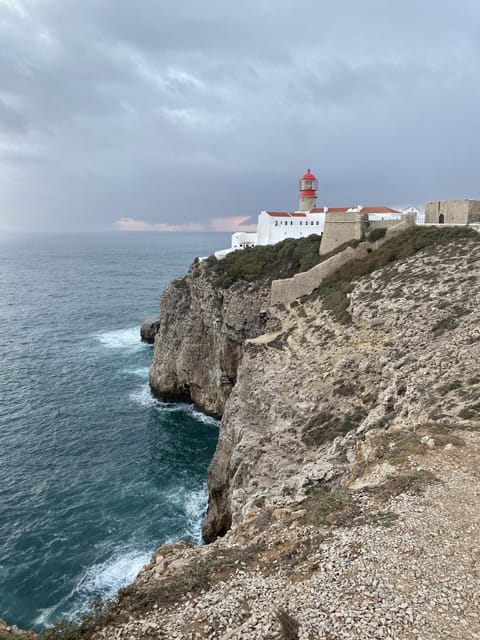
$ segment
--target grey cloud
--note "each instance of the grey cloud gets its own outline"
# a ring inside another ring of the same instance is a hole
[[[83,0],[18,0],[23,12],[0,6],[0,226],[31,228],[109,228],[118,217],[132,217],[153,222],[190,222],[212,217],[255,214],[261,207],[295,208],[297,179],[309,164],[318,175],[323,204],[365,203],[420,203],[431,197],[480,197],[476,190],[480,60],[479,41],[480,7],[473,1],[406,0],[399,4],[379,0],[323,2],[316,0],[243,0],[240,4],[215,0],[179,4],[162,0]]]

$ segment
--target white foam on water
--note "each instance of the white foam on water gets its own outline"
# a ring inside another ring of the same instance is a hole
[[[140,327],[134,327],[94,334],[94,336],[106,349],[113,349],[126,350],[132,352],[138,351],[147,348],[145,344],[141,342],[140,335]]]
[[[36,625],[46,627],[50,626],[52,623],[52,617],[56,610],[57,606],[52,607],[41,610],[40,614],[35,618],[34,623]]]
[[[131,545],[126,547],[116,549],[108,559],[92,565],[85,570],[70,593],[65,596],[55,606],[42,610],[34,621],[35,625],[49,627],[60,617],[66,616],[71,619],[78,620],[88,609],[92,601],[99,599],[106,600],[114,598],[120,589],[131,583],[136,577],[143,566],[149,563],[155,550],[155,545],[151,549],[139,548]],[[208,503],[208,491],[206,481],[201,488],[189,491],[177,491],[165,497],[173,503],[184,512],[186,521],[183,530],[179,529],[177,535],[167,538],[162,544],[170,544],[187,537],[195,544],[202,545],[202,526]]]
[[[202,413],[196,409],[193,404],[180,403],[163,402],[155,398],[152,393],[148,382],[147,382],[129,394],[129,399],[146,407],[155,407],[162,412],[167,413],[182,413],[186,414],[197,421],[215,427],[219,427],[220,420]],[[139,373],[142,370],[138,369]],[[144,370],[148,372],[147,368]]]
[[[188,538],[194,544],[199,545],[203,544],[202,535],[202,527],[208,504],[208,491],[206,481],[197,489],[189,490],[185,489],[173,490],[165,495],[164,499],[173,506],[176,511],[183,512],[185,520],[176,537],[167,540],[162,544],[170,544],[182,539]]]
[[[152,395],[149,384],[148,382],[130,393],[129,395],[129,399],[145,407],[151,407],[156,406],[162,404]]]
[[[119,589],[127,585],[133,581],[142,567],[150,561],[153,550],[149,551],[134,549],[127,550],[119,550],[109,559],[101,563],[94,565],[87,569],[77,587],[77,591],[86,596],[88,600],[96,596],[100,596],[107,599],[115,596]]]
[[[196,420],[205,424],[218,427],[220,424],[220,420],[208,415],[204,414],[196,409],[193,405],[189,405],[185,404],[186,405],[179,405],[185,413],[189,414]]]
[[[127,369],[123,370],[124,372],[125,373],[145,379],[148,379],[149,375],[149,367],[138,367],[140,368]]]
[[[188,496],[185,502],[185,511],[187,518],[187,532],[191,537],[195,544],[202,545],[202,526],[208,503],[208,492],[206,484],[200,489],[196,491],[192,491]]]
[[[117,549],[110,558],[100,563],[95,564],[85,570],[73,590],[54,606],[43,610],[34,621],[36,625],[47,627],[52,625],[59,616],[63,617],[65,609],[68,609],[68,619],[79,619],[88,609],[92,601],[100,598],[104,600],[113,598],[121,588],[126,586],[134,580],[142,567],[150,561],[154,548],[148,551],[129,547],[125,549]]]

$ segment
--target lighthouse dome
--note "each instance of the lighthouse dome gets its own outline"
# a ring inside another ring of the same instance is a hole
[[[316,180],[316,178],[314,174],[312,174],[310,168],[306,172],[301,179],[302,180]]]

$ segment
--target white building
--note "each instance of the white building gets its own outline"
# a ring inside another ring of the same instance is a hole
[[[318,181],[309,169],[299,181],[299,211],[291,212],[263,211],[259,214],[256,233],[237,232],[232,235],[232,242],[230,248],[215,252],[215,257],[220,260],[233,251],[255,246],[275,244],[288,238],[296,239],[315,234],[321,235],[325,226],[325,213],[337,213],[358,212],[368,214],[369,220],[400,220],[402,212],[388,207],[380,206],[328,207],[316,208]]]

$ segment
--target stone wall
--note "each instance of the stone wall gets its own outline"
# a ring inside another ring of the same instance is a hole
[[[350,247],[326,260],[317,265],[308,271],[296,274],[293,278],[273,281],[272,283],[270,305],[282,304],[288,305],[298,298],[311,293],[328,277],[336,271],[344,264],[353,259],[366,257],[367,253],[367,243],[363,243],[355,248]]]
[[[355,212],[339,213],[327,213],[325,217],[325,223],[320,250],[320,255],[326,255],[341,245],[354,239],[360,240],[367,227],[368,219],[368,215]]]
[[[382,228],[386,228],[388,229],[394,227],[399,224],[400,221],[397,219],[393,219],[389,220],[375,220],[369,221],[366,231],[366,234],[375,229]]]
[[[409,227],[415,225],[415,214],[404,214],[401,221],[395,220],[393,225],[388,228],[385,237],[373,243],[362,242],[357,248],[348,247],[343,251],[325,260],[308,271],[296,274],[293,278],[272,281],[270,302],[272,306],[278,304],[288,305],[300,297],[311,294],[325,279],[331,275],[347,262],[353,259],[361,259],[367,256],[368,249],[377,249],[387,240]],[[376,227],[383,226],[387,226],[383,224]],[[343,228],[340,223],[339,227]],[[336,216],[339,214],[331,214]],[[352,240],[351,236],[348,240]]]
[[[468,224],[473,222],[480,221],[480,201],[468,200],[451,200],[449,201],[432,201],[427,203],[425,210],[425,223],[430,224],[439,224],[441,219],[442,215],[444,224]]]

